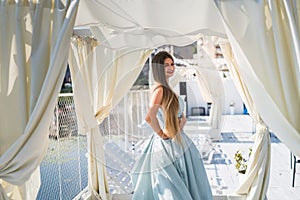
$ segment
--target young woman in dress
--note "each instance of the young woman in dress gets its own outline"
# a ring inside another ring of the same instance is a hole
[[[184,102],[178,95],[174,93],[172,89],[169,85],[169,78],[173,76],[175,71],[174,58],[168,53],[163,51],[156,54],[152,60],[152,72],[155,83],[151,90],[151,95],[148,112],[145,119],[153,130],[153,134],[147,142],[142,154],[137,161],[133,170],[132,176],[132,180],[134,187],[133,199],[138,200],[162,200],[166,199],[179,200],[208,200],[212,199],[212,195],[206,172],[199,152],[189,137],[184,133],[183,129],[186,122],[186,118],[184,114]]]

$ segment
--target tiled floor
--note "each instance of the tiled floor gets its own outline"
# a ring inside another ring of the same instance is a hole
[[[222,194],[232,194],[239,185],[239,177],[237,171],[234,166],[234,153],[239,149],[247,153],[249,148],[254,144],[251,138],[255,129],[253,122],[248,115],[244,115],[242,116],[226,116],[224,117],[222,133],[219,141],[215,143],[216,152],[214,155],[211,163],[205,165],[209,177],[213,182],[212,187],[215,195]],[[267,196],[268,200],[280,200],[284,199],[291,200],[295,200],[300,199],[300,163],[297,167],[296,179],[294,189],[292,186],[292,171],[290,167],[290,150],[273,134],[271,134],[271,163],[269,187],[268,189]]]

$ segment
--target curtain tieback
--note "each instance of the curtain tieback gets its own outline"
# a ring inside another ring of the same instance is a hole
[[[256,131],[254,135],[252,137],[253,141],[254,140],[258,137],[262,137],[264,134],[269,133],[268,127],[266,125],[261,119],[256,125]]]
[[[256,128],[256,132],[264,132],[268,131],[268,128],[265,123],[261,120],[257,123]]]
[[[103,106],[99,109],[95,115],[96,119],[97,119],[98,123],[100,123],[108,116],[110,111],[111,111],[112,107],[112,103],[111,102]]]

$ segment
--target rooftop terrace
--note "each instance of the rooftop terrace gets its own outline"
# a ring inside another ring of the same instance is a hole
[[[247,115],[224,115],[222,132],[218,141],[214,141],[210,143],[204,142],[205,135],[196,135],[192,128],[196,120],[189,120],[186,126],[187,132],[194,140],[199,149],[206,149],[207,153],[205,160],[205,165],[215,199],[226,199],[226,194],[232,194],[238,186],[240,176],[235,167],[234,154],[238,149],[246,153],[253,143],[251,137],[254,133],[255,128],[251,118]],[[74,137],[75,136],[56,140],[50,139],[50,144],[47,155],[41,165],[42,185],[37,199],[43,199],[47,198],[54,199],[80,199],[77,194],[84,190],[87,185],[87,181],[86,140],[84,136]],[[272,200],[286,199],[293,200],[300,199],[300,165],[297,166],[297,170],[295,183],[295,187],[292,187],[292,173],[289,149],[272,133],[271,136],[271,159],[270,180],[267,195],[267,199]],[[119,195],[115,194],[112,198],[122,200],[131,199],[130,194],[124,194]]]

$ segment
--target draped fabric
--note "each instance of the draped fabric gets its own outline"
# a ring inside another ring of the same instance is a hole
[[[211,103],[211,107],[210,114],[208,122],[210,129],[208,133],[213,140],[218,140],[221,133],[221,128],[222,122],[221,124],[222,103],[222,99],[224,95],[223,87],[220,76],[215,65],[212,60],[211,56],[204,52],[201,52],[202,57],[198,59],[198,66],[195,68],[196,72],[197,82],[203,98],[206,101]],[[202,47],[198,44],[198,55],[200,55],[199,51],[202,51]]]
[[[221,103],[223,95],[222,84],[220,81],[220,77],[215,75],[213,71],[213,69],[199,69],[199,68],[196,70],[197,82],[201,92],[201,94],[205,94],[207,95],[203,95],[205,101],[209,102],[211,103],[211,107],[209,117],[207,123],[208,127],[210,128],[207,134],[209,135],[212,140],[218,140],[220,136],[221,133],[222,123],[221,115],[222,111],[222,103]]]
[[[79,132],[88,134],[88,147],[89,157],[88,155],[89,191],[93,198],[108,199],[107,195],[108,191],[106,179],[105,165],[102,133],[98,126],[109,114],[111,110],[123,97],[131,87],[141,71],[143,66],[152,50],[135,49],[119,50],[112,50],[101,45],[101,41],[86,37],[73,37],[71,45],[70,56],[69,61],[73,83],[74,98],[79,124]]]
[[[278,0],[270,1],[221,1],[216,2],[224,21],[225,28],[241,74],[256,107],[262,119],[267,125],[278,137],[278,138],[292,150],[294,154],[300,155],[300,126],[299,122],[300,112],[300,73],[299,69],[300,63],[300,41],[299,32],[300,28],[299,11],[299,1],[282,1]]]
[[[63,4],[59,1],[24,1],[1,1],[0,8],[0,98],[0,125],[1,129],[0,138],[0,197],[4,199],[8,198],[35,199],[39,188],[40,180],[38,167],[47,149],[48,137],[48,132],[52,114],[62,82],[66,68],[67,55],[70,38],[73,30],[78,3],[78,1],[74,1]]]
[[[229,43],[220,43],[223,54],[229,65],[228,66],[231,76],[241,97],[247,108],[252,118],[256,123],[256,131],[253,138],[254,142],[250,159],[249,159],[246,173],[242,183],[241,182],[239,186],[235,193],[242,195],[244,195],[249,199],[265,199],[269,182],[270,170],[271,149],[270,138],[270,133],[267,127],[261,118],[256,108],[252,98],[243,80],[239,71],[239,68],[233,54],[231,47]]]
[[[213,1],[209,0],[196,1],[192,0],[178,1],[175,4],[173,0],[156,1],[152,0],[140,1],[126,1],[96,0],[81,1],[75,26],[82,29],[91,27],[93,33],[99,40],[105,38],[104,45],[108,45],[118,49],[126,47],[138,47],[151,48],[166,44],[183,45],[189,44],[197,40],[198,34],[203,33],[210,35],[226,36],[223,27],[222,22]]]

